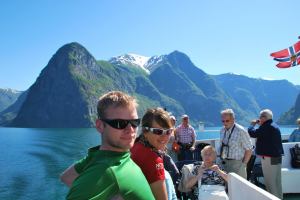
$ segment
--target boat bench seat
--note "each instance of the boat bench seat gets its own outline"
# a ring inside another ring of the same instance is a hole
[[[300,169],[292,168],[291,163],[291,161],[290,148],[294,147],[297,143],[300,145],[300,142],[289,142],[287,143],[283,143],[284,155],[282,159],[282,167],[281,171],[282,175],[281,174],[282,180],[282,189],[283,193],[300,193],[300,188],[299,184],[300,176]]]

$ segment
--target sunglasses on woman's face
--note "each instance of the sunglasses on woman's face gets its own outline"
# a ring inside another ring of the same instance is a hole
[[[169,135],[171,134],[173,130],[172,128],[170,129],[163,129],[157,128],[143,127],[144,129],[153,133],[153,134],[160,135]]]
[[[129,120],[121,119],[100,119],[104,122],[108,124],[112,127],[116,129],[125,129],[128,125],[129,124],[134,128],[138,127],[140,123],[140,119],[133,119]]]

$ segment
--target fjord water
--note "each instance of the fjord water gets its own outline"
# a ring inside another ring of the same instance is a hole
[[[100,135],[94,128],[72,129],[55,129],[9,128],[0,128],[0,150],[1,154],[0,161],[0,199],[28,200],[43,199],[64,199],[69,189],[59,181],[59,174],[72,163],[86,155],[87,149],[100,143]],[[197,139],[210,139],[219,137],[218,131],[221,127],[213,127],[205,129],[209,131],[198,133]],[[285,127],[281,129],[282,133],[290,134],[294,127]]]
[[[59,181],[59,174],[67,167],[75,161],[86,154],[87,148],[94,145],[99,144],[99,135],[95,129],[40,129],[18,128],[0,128],[0,140],[1,144],[0,149],[1,154],[0,161],[0,199],[24,199],[28,200],[39,199],[65,199],[68,188]]]

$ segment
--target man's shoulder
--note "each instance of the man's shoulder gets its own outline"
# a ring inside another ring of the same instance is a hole
[[[244,126],[241,125],[237,123],[235,123],[235,128],[237,128],[237,130],[245,130]]]
[[[96,169],[100,171],[103,171],[111,167],[116,167],[125,163],[130,159],[130,153],[128,152],[116,152],[112,151],[98,150],[98,152],[94,154],[89,156],[89,158],[86,162],[84,167],[84,171],[88,170],[92,170]]]
[[[118,165],[114,166],[110,166],[109,169],[111,169],[114,173],[121,170],[122,171],[132,171],[141,172],[140,169],[140,167],[136,164],[132,158],[128,158],[130,159],[127,159]]]
[[[180,129],[184,126],[181,124],[177,126],[176,128],[177,129],[175,130]]]
[[[270,126],[274,127],[275,129],[279,129],[279,125],[275,122],[273,120],[270,124]]]
[[[188,128],[192,129],[193,131],[194,129],[194,127],[193,126],[189,124]]]
[[[235,128],[238,132],[242,134],[243,132],[244,134],[247,133],[248,135],[248,132],[245,127],[237,123],[235,123]]]
[[[96,145],[98,146],[90,147],[88,150],[89,154],[90,153],[98,151],[100,149],[100,145]]]
[[[263,127],[265,131],[277,133],[281,134],[280,128],[279,127],[277,123],[276,124],[273,120],[269,120],[265,122],[262,127]]]

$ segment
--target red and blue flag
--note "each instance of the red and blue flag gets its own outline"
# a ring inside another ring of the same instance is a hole
[[[279,62],[276,66],[279,68],[287,68],[292,67],[298,65],[300,65],[300,41],[297,42],[297,43],[292,46],[288,48],[277,52],[271,53],[271,56],[275,58],[273,59]]]

